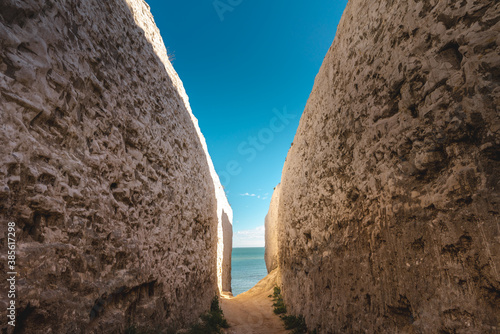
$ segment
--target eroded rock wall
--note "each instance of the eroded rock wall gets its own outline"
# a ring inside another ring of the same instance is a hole
[[[374,332],[421,333],[493,333],[500,330],[500,231],[499,227],[500,123],[500,2],[493,0],[438,1],[434,0],[383,1],[351,0],[348,4],[331,47],[317,77],[283,170],[279,208],[279,255],[285,301],[293,314],[303,314],[310,328],[318,328],[320,333]]]
[[[224,211],[230,228],[232,215],[219,182],[181,82],[170,63],[161,37],[147,5],[141,0],[28,1],[0,0],[0,166],[1,272],[6,273],[6,228],[8,220],[16,223],[17,265],[16,333],[100,333],[123,332],[127,326],[177,328],[196,320],[200,313],[207,310],[222,281],[222,276],[218,274],[218,249],[223,249],[218,234]],[[4,320],[8,294],[0,295],[1,316]]]
[[[275,188],[272,196],[268,213],[265,218],[265,261],[268,274],[269,273],[278,267],[278,215],[279,199],[280,183]]]
[[[231,283],[231,268],[232,246],[232,239],[233,235],[232,224],[232,210],[230,216],[224,209],[219,217],[219,221],[221,228],[222,234],[219,234],[218,245],[220,250],[222,247],[222,255],[220,258],[220,265],[221,275],[219,280],[220,284],[219,290],[220,292],[227,291],[232,292]],[[230,211],[231,209],[228,203],[227,207]]]

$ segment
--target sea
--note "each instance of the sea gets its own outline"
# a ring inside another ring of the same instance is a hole
[[[231,272],[232,289],[233,297],[252,288],[257,283],[267,275],[267,271],[264,258],[265,247],[253,247],[251,248],[233,248],[232,253],[232,268]]]

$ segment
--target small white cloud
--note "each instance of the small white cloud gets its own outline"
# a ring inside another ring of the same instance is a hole
[[[254,194],[251,194],[247,192],[248,193],[240,194],[240,196],[245,196],[254,197],[258,195]]]
[[[264,225],[256,227],[255,229],[237,231],[234,235],[233,240],[233,247],[265,247],[265,229]]]

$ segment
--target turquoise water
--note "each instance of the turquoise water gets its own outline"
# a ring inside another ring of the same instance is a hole
[[[232,290],[233,296],[235,296],[250,289],[263,278],[267,275],[267,270],[265,264],[264,255],[265,247],[257,247],[255,248],[233,248],[232,253],[232,269],[231,273],[232,277]]]

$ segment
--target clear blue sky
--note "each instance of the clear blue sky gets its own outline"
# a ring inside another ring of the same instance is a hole
[[[283,0],[185,0],[181,1],[147,0],[168,50],[174,57],[173,64],[185,86],[193,112],[207,141],[209,152],[223,184],[234,213],[234,246],[264,246],[263,227],[274,186],[280,182],[282,169],[286,156],[294,137],[301,115],[313,86],[314,79],[333,40],[339,20],[348,0],[287,1]]]

